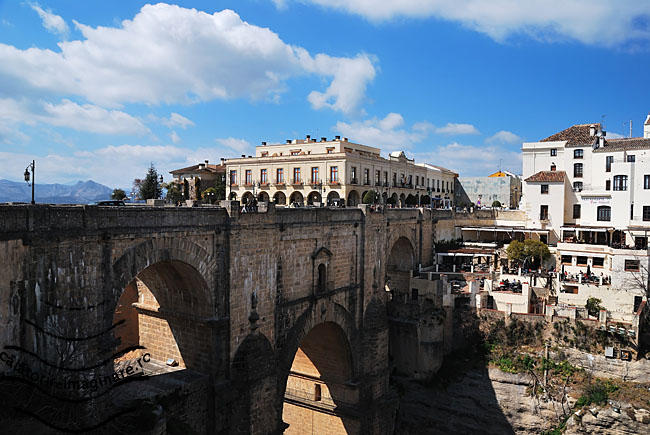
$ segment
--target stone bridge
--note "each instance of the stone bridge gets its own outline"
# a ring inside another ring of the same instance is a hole
[[[4,398],[12,397],[12,408],[0,415],[0,424],[18,429],[111,432],[176,430],[191,433],[392,433],[397,402],[389,387],[388,285],[396,286],[401,276],[432,261],[435,220],[430,211],[398,208],[375,213],[364,207],[344,209],[276,209],[271,205],[264,213],[239,214],[237,203],[223,202],[224,207],[178,208],[159,207],[33,206],[0,206],[0,374]]]

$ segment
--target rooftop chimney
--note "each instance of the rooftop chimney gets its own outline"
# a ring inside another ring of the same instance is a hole
[[[245,158],[247,156],[245,155],[241,155],[241,158]]]
[[[340,140],[341,136],[337,135],[336,137],[335,135],[335,140]]]
[[[347,139],[349,138],[345,137],[344,136],[343,141],[347,142],[349,140]]]
[[[203,163],[199,163],[198,165],[198,169],[201,170],[205,168],[205,164]]]
[[[321,142],[326,142],[327,140],[327,138],[325,137],[321,137]]]
[[[220,161],[221,159],[221,164],[223,165],[225,161],[225,158],[221,158]]]
[[[650,138],[650,112],[647,116],[647,117],[644,124],[644,138]]]
[[[206,165],[208,164],[209,160],[206,160],[204,161]]]
[[[590,136],[595,136],[596,134],[596,127],[593,123],[590,127],[589,133],[590,131]]]
[[[306,139],[309,143],[311,136],[310,135],[306,135]]]
[[[267,142],[263,141],[261,143],[262,146],[266,146],[267,144]]]
[[[292,140],[291,142],[291,139],[287,139],[286,142],[286,144],[291,144]]]

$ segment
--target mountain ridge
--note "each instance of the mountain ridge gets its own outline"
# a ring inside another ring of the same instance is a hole
[[[95,201],[109,199],[113,189],[91,180],[82,181],[80,180],[73,184],[42,184],[36,183],[35,188],[35,201],[39,203],[68,204],[86,204]],[[24,182],[16,182],[4,179],[0,179],[0,202],[31,202],[31,186]]]

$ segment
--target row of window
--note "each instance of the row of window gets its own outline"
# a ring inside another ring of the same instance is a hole
[[[602,221],[606,222],[611,221],[611,207],[603,205],[597,207],[597,221]],[[540,205],[540,220],[548,220],[548,205]],[[581,204],[573,204],[573,219],[577,219],[581,218]],[[643,206],[643,210],[642,217],[643,221],[650,221],[650,206]],[[630,207],[630,219],[633,219],[633,203]]]
[[[628,175],[618,175],[613,177],[613,191],[626,191],[628,186]],[[573,183],[573,191],[579,192],[583,190],[583,182],[577,181]],[[650,175],[644,175],[644,189],[649,190],[650,188]],[[608,179],[605,182],[605,190],[608,191],[612,190],[612,180]],[[541,192],[543,194],[548,193],[548,185],[542,185]]]
[[[329,177],[327,181],[335,183],[339,181],[339,175],[338,166],[329,166]],[[319,167],[311,167],[311,177],[310,182],[314,184],[321,182],[320,177],[320,171]],[[293,183],[302,183],[301,172],[301,168],[295,167],[293,170],[291,181]],[[275,182],[278,183],[285,183],[285,177],[284,168],[277,168]],[[260,175],[259,180],[261,184],[267,184],[270,182],[268,176],[268,172],[265,168],[260,170]],[[244,184],[249,185],[253,184],[252,170],[246,169],[244,175]],[[238,185],[237,170],[231,170],[229,176],[229,181],[230,185]]]
[[[640,269],[640,260],[632,259],[625,259],[624,262],[624,271],[638,272]],[[592,257],[592,266],[596,268],[600,268],[604,267],[604,258],[600,257]],[[584,256],[576,256],[576,266],[588,266],[588,257]],[[562,255],[561,260],[562,264],[567,265],[572,265],[573,257],[570,255]]]
[[[329,166],[329,177],[327,181],[335,183],[339,182],[339,172],[337,166]],[[315,184],[321,182],[320,178],[319,167],[311,167],[311,174],[310,183]],[[302,182],[300,167],[294,167],[291,181],[293,184]],[[441,192],[441,180],[435,180],[427,179],[427,187]],[[275,182],[278,183],[285,183],[285,179],[284,168],[277,168]],[[248,169],[244,171],[244,184],[249,185],[253,184],[253,177],[252,170]],[[264,167],[260,172],[259,183],[264,184],[269,183],[268,171]],[[230,185],[238,185],[237,170],[231,170],[229,176]],[[412,185],[413,176],[409,174],[408,178],[401,174],[400,185]],[[356,167],[351,167],[351,183],[354,184],[358,183]],[[364,169],[364,176],[363,183],[370,186],[370,169]],[[442,181],[442,191],[453,192],[453,185],[450,190],[449,181]],[[381,180],[381,171],[377,170],[375,173],[375,184],[378,186],[382,185]],[[416,176],[416,186],[424,185],[425,177]],[[384,186],[388,187],[388,172],[384,171]],[[398,186],[397,177],[397,173],[393,173],[393,186]]]

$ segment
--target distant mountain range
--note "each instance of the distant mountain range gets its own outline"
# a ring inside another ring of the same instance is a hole
[[[39,203],[74,204],[87,204],[95,201],[109,199],[113,189],[90,180],[68,185],[62,184],[42,184],[36,183],[35,188],[35,201]],[[0,202],[31,202],[31,187],[24,182],[15,182],[4,179],[0,181]]]

